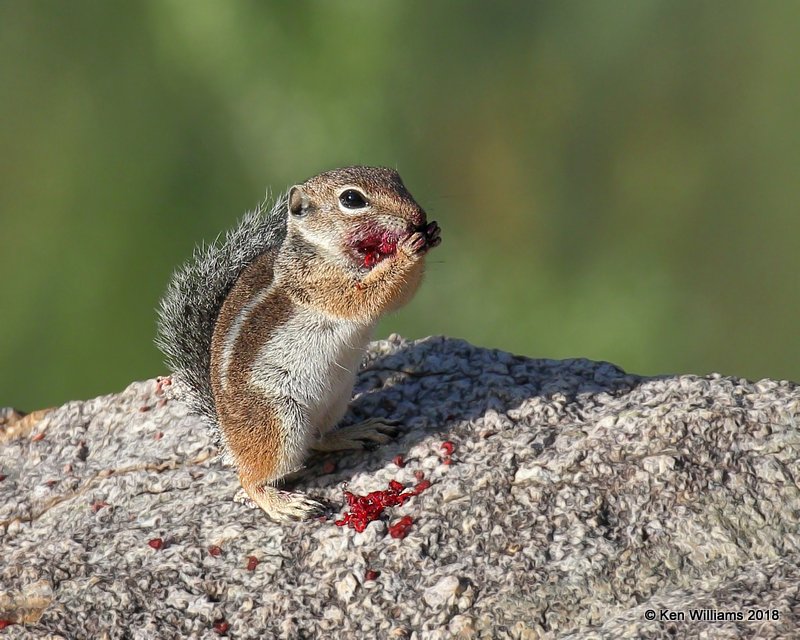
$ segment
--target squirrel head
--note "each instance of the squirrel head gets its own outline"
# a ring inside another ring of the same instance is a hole
[[[406,188],[397,172],[387,168],[355,166],[321,173],[290,189],[288,197],[288,237],[312,246],[339,262],[349,263],[356,267],[369,269],[379,262],[394,255],[399,242],[418,230],[423,230],[427,223],[425,211],[418,205]]]

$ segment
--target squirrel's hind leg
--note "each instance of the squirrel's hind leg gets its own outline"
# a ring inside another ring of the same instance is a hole
[[[273,483],[300,467],[307,453],[309,428],[306,417],[297,403],[287,398],[270,399],[251,393],[241,393],[231,403],[225,395],[217,399],[221,419],[220,423],[228,450],[236,465],[241,486],[249,500],[264,511],[272,519],[279,522],[309,518],[325,511],[325,505],[299,492],[291,492],[274,488]],[[248,504],[248,499],[242,499],[241,492],[234,499]]]
[[[369,419],[363,422],[331,431],[325,433],[321,439],[311,444],[311,449],[320,452],[326,452],[357,449],[368,449],[387,443],[400,433],[399,423],[390,420],[378,419]]]

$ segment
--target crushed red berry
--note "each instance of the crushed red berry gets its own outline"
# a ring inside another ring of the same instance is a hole
[[[31,440],[35,442],[43,440],[45,436],[46,435],[42,432],[32,435]]]
[[[0,474],[0,483],[8,477],[4,474]]]
[[[219,619],[213,623],[213,627],[214,631],[220,634],[226,634],[230,627],[229,623],[223,619]]]
[[[370,269],[384,259],[396,253],[399,236],[395,233],[385,230],[377,233],[373,229],[355,243],[354,247],[362,258],[364,267]]]
[[[4,629],[8,626],[10,626],[16,624],[14,621],[7,619],[0,619],[0,630]]]
[[[420,481],[424,479],[424,472],[420,470],[416,470],[414,474],[416,480]]]
[[[452,464],[452,460],[450,456],[444,456],[446,457],[442,458],[442,463],[445,465],[450,465]]]
[[[442,443],[441,448],[447,456],[453,455],[452,454],[455,448],[454,444],[450,441],[446,441]]]
[[[213,545],[208,548],[208,550],[209,554],[215,557],[221,556],[222,550],[218,545]]]
[[[252,556],[248,556],[247,566],[247,570],[250,571],[254,571],[260,562],[256,556],[250,555]]]
[[[349,526],[359,532],[363,532],[369,523],[379,518],[387,507],[400,506],[416,494],[412,491],[404,492],[404,485],[392,479],[387,490],[375,491],[363,496],[347,491],[343,492],[349,508],[341,520],[336,520],[335,524],[340,527]]]
[[[405,462],[403,454],[399,454],[393,458],[393,463],[400,468],[402,468],[405,466]]]
[[[164,547],[164,543],[162,539],[160,538],[155,538],[148,541],[148,545],[152,548],[156,550],[159,550]]]
[[[431,482],[427,480],[422,480],[416,484],[413,491],[417,495],[431,487]]]
[[[404,539],[413,523],[413,519],[409,516],[405,516],[395,523],[389,526],[388,531],[392,538],[399,539]]]
[[[363,263],[366,268],[371,268],[380,261],[380,253],[377,251],[372,251],[365,254],[364,257]]]
[[[367,581],[373,581],[377,579],[379,577],[380,573],[379,571],[368,569],[365,573],[364,579]]]
[[[162,432],[158,432],[154,435],[154,439],[157,440],[159,440],[163,438],[164,437],[164,433]]]

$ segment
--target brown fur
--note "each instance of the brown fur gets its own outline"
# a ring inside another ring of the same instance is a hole
[[[307,263],[301,278],[294,278],[286,283],[287,291],[292,298],[301,303],[315,308],[335,317],[371,323],[384,313],[399,308],[411,298],[420,284],[424,271],[424,261],[419,257],[412,257],[399,250],[395,256],[378,264],[363,277],[345,272],[335,264],[328,263],[319,258]]]
[[[290,302],[278,292],[269,293],[262,303],[255,307],[243,325],[233,349],[228,369],[228,389],[222,389],[220,375],[223,340],[239,312],[253,296],[272,285],[275,252],[268,252],[246,267],[223,304],[212,341],[211,376],[218,416],[225,442],[237,465],[243,485],[247,482],[263,482],[274,477],[284,439],[281,429],[281,420],[267,399],[252,390],[248,383],[248,376],[259,349],[273,331],[283,324],[290,311]]]

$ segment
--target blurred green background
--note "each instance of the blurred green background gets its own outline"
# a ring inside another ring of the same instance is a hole
[[[57,1],[0,2],[0,404],[31,409],[118,390],[129,382],[165,371],[153,343],[155,307],[171,273],[202,239],[211,239],[262,199],[268,186],[277,191],[322,170],[352,163],[396,166],[414,195],[443,228],[444,244],[432,254],[426,282],[412,305],[380,324],[380,336],[396,331],[410,337],[445,334],[535,357],[605,359],[637,373],[720,371],[749,377],[800,378],[800,346],[796,338],[800,263],[800,2],[635,0],[523,2],[263,2],[236,0]]]

